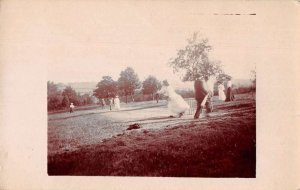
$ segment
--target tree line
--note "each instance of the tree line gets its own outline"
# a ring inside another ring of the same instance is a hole
[[[121,71],[119,79],[117,81],[113,80],[111,76],[103,76],[101,81],[97,83],[96,88],[93,92],[93,96],[99,99],[99,100],[104,99],[107,103],[109,98],[114,98],[117,96],[125,96],[125,102],[128,103],[129,99],[134,102],[134,95],[138,92],[144,95],[151,95],[151,99],[154,99],[156,92],[160,90],[162,86],[160,81],[155,77],[150,75],[142,82],[140,82],[139,77],[131,67],[127,67],[124,71]],[[52,82],[48,81],[47,84],[48,97],[47,95],[48,103],[48,111],[63,109],[69,107],[71,102],[78,106],[81,105],[87,105],[93,103],[93,98],[90,94],[81,95],[69,86],[66,87],[62,92],[58,90],[57,85]],[[140,101],[145,99],[143,98],[138,100]]]
[[[161,87],[162,86],[160,81],[155,77],[150,75],[142,82],[139,81],[139,77],[131,67],[127,67],[124,71],[121,71],[119,79],[115,81],[109,76],[103,76],[102,79],[97,85],[93,95],[99,99],[104,99],[113,98],[117,95],[126,97],[125,98],[125,102],[128,103],[128,98],[131,98],[132,101],[134,101],[134,96],[137,90],[141,90],[141,91],[144,95],[148,94],[147,95],[151,94],[153,98],[155,94]]]
[[[59,90],[57,85],[53,82],[48,81],[47,84],[47,99],[48,111],[51,111],[64,109],[70,106],[70,103],[73,103],[78,106],[92,104],[93,102],[92,97],[88,94],[81,95],[75,91],[72,87],[68,86],[62,91]]]

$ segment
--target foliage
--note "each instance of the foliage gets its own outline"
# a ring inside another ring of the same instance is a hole
[[[78,106],[81,105],[85,105],[94,103],[93,102],[91,96],[87,94],[83,95],[78,94],[78,93],[69,86],[64,89],[63,92],[59,91],[56,84],[52,82],[48,81],[47,84],[47,99],[48,111],[51,111],[64,109],[69,106],[71,102]]]
[[[47,99],[48,111],[52,110],[56,110],[61,108],[61,101],[62,97],[59,91],[58,90],[56,85],[52,82],[48,81],[47,84]]]
[[[54,82],[52,82],[48,81],[47,84],[47,96],[48,98],[56,96],[60,93],[59,92],[56,85],[55,86]]]
[[[208,43],[208,39],[197,39],[198,34],[194,33],[192,37],[187,40],[188,42],[184,49],[178,50],[176,58],[170,60],[170,65],[174,72],[183,72],[184,74],[182,81],[193,81],[197,78],[204,79],[204,78],[223,73],[220,63],[220,61],[213,61],[209,59],[209,52],[213,47]]]
[[[69,107],[70,103],[68,96],[64,96],[62,100],[62,104],[61,102],[62,107],[65,107],[63,108],[68,107]]]
[[[89,94],[86,94],[79,96],[80,102],[82,102],[83,105],[90,104],[94,103],[93,102],[92,98]]]
[[[140,88],[140,84],[139,79],[137,75],[131,67],[127,67],[124,71],[121,71],[120,76],[118,80],[118,88],[122,94],[126,96],[126,104],[127,102],[127,96],[129,95],[133,96],[134,94],[135,89],[136,89]]]
[[[151,94],[153,97],[154,93],[155,93],[160,89],[161,89],[162,86],[158,79],[157,79],[153,76],[150,75],[150,76],[143,81],[142,86],[142,90],[143,94]]]
[[[74,89],[71,88],[73,87],[68,86],[63,90],[62,94],[65,98],[65,96],[68,97],[70,103],[72,103],[76,105],[79,105],[78,95],[79,96]]]
[[[117,82],[112,79],[112,77],[108,76],[103,76],[101,81],[97,84],[97,88],[94,91],[94,97],[95,95],[98,99],[107,98],[112,98],[116,96],[117,94],[117,90],[118,90],[117,86]]]
[[[216,82],[223,83],[225,81],[231,80],[233,78],[231,76],[224,73],[222,73],[218,75],[216,79],[218,81]]]

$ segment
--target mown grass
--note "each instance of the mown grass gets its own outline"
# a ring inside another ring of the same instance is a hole
[[[240,98],[235,102],[221,104],[216,107],[216,111],[225,111],[225,115],[210,117],[200,120],[193,120],[182,125],[172,126],[159,130],[140,130],[122,134],[106,140],[102,143],[86,146],[74,151],[51,155],[48,156],[48,175],[89,175],[112,176],[158,176],[183,177],[255,177],[256,157],[256,117],[255,104],[254,100],[247,97],[247,99]]]

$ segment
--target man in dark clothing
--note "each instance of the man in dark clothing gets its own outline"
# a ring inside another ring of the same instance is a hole
[[[195,119],[198,119],[200,115],[201,111],[202,113],[202,108],[203,108],[201,104],[202,104],[203,100],[204,100],[208,93],[207,87],[206,87],[204,82],[202,80],[196,79],[194,83],[195,97],[195,98],[197,102],[197,107],[196,112],[194,116]]]
[[[155,98],[158,104],[159,98],[159,94],[157,92],[155,95]]]

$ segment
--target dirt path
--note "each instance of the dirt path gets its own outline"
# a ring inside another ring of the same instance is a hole
[[[129,123],[136,122],[140,124],[143,128],[137,130],[127,131],[123,129],[120,133],[116,133],[112,138],[108,138],[100,143],[88,143],[73,150],[48,155],[48,173],[51,175],[105,175],[138,176],[167,176],[212,177],[255,177],[255,143],[255,124],[256,120],[255,109],[255,102],[250,96],[241,96],[234,102],[217,104],[215,108],[215,112],[208,117],[197,120],[191,119],[191,116],[187,116],[181,120],[164,117],[159,118],[152,116],[145,119],[140,119],[137,113],[132,121],[129,116],[122,126],[128,126]],[[156,126],[161,124],[165,127],[153,129],[151,126]]]

